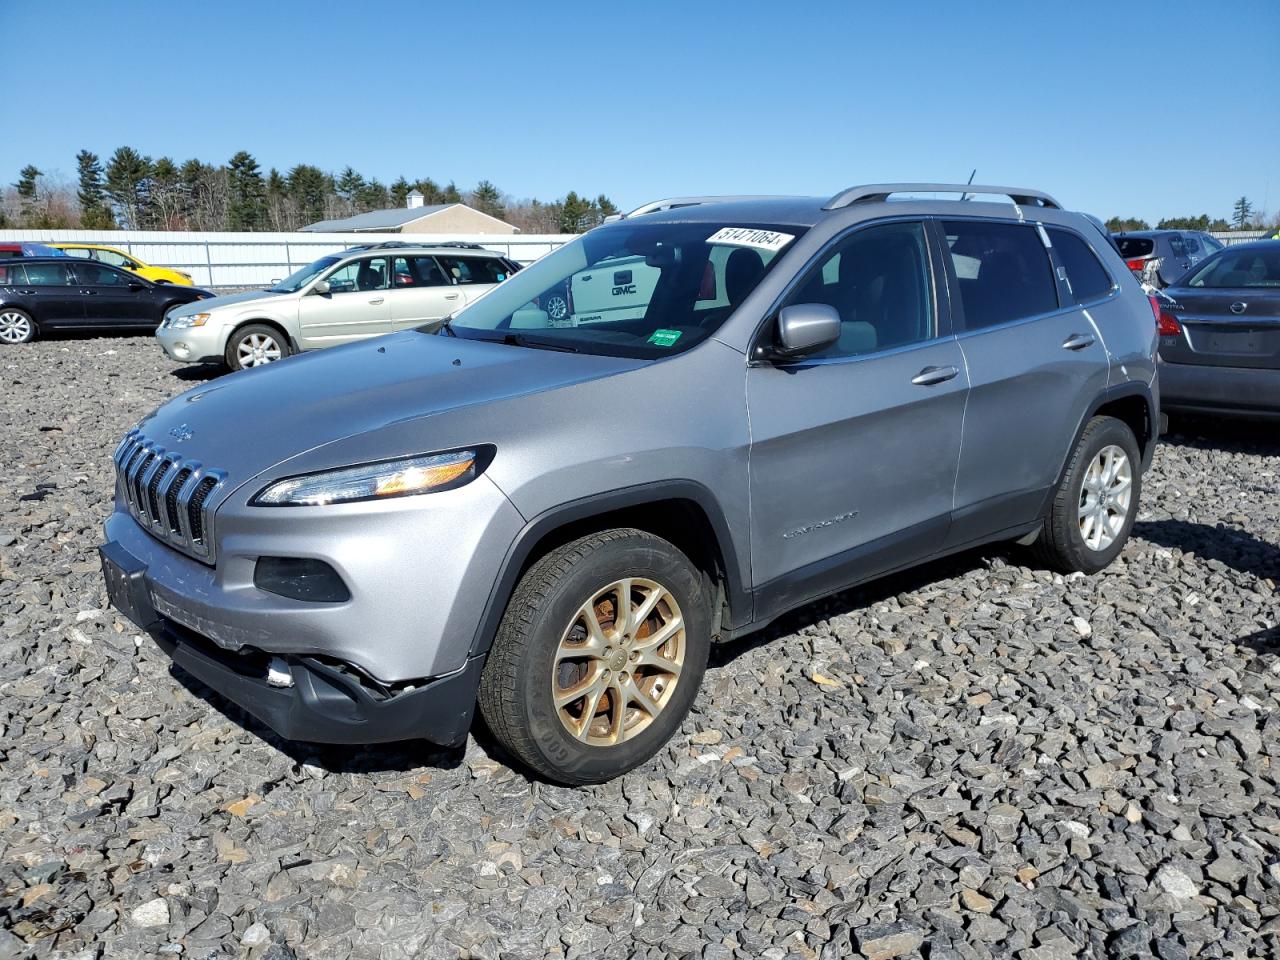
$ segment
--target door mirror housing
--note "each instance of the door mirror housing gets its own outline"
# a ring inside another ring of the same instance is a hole
[[[329,282],[326,280],[319,280],[312,288],[312,293],[319,295],[329,295],[331,288]]]
[[[825,304],[807,303],[784,307],[778,314],[773,352],[779,359],[796,359],[822,350],[839,340],[841,322],[839,313],[835,308]]]

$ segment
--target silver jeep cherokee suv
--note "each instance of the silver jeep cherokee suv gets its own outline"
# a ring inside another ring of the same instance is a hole
[[[1095,224],[1035,190],[924,184],[858,186],[831,198],[673,200],[593,230],[517,274],[433,332],[412,330],[307,356],[195,388],[146,416],[116,450],[116,503],[101,551],[111,601],[157,640],[178,665],[287,738],[344,744],[419,738],[452,745],[465,739],[477,703],[499,741],[539,775],[570,784],[604,781],[645,761],[676,731],[696,696],[712,642],[743,636],[791,609],[861,581],[988,541],[1019,540],[1057,569],[1098,572],[1120,552],[1137,513],[1142,474],[1157,441],[1156,320],[1137,282]],[[572,312],[551,318],[547,300],[591,274],[632,299],[636,258],[658,273],[642,312],[579,324]],[[1009,196],[1011,203],[920,199],[919,194],[968,191]]]

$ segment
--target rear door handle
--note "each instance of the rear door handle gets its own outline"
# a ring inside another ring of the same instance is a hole
[[[1095,337],[1088,334],[1072,334],[1063,342],[1062,346],[1066,349],[1075,351],[1089,347],[1095,343]]]
[[[446,294],[444,298],[447,300],[454,300],[458,299],[459,295],[460,294],[454,293],[450,294]]]
[[[368,302],[373,305],[380,304],[384,302],[384,297],[379,297],[369,300]]]
[[[957,376],[959,372],[958,368],[951,366],[927,366],[910,381],[916,385],[932,386],[950,380]]]

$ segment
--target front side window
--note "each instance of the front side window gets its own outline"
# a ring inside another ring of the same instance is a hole
[[[285,279],[269,288],[269,292],[280,293],[293,293],[298,291],[336,263],[340,262],[341,257],[336,255],[329,255],[318,259],[294,272]]]
[[[95,262],[76,263],[76,273],[80,282],[87,285],[106,286],[126,286],[131,283],[138,282],[136,278]]]
[[[946,221],[943,226],[958,282],[966,329],[975,330],[1052,312],[1058,308],[1056,286],[1047,252],[1034,225],[983,221]]]
[[[136,262],[120,253],[110,250],[91,250],[91,257],[103,263],[126,269],[130,269],[137,266]]]
[[[25,265],[26,283],[33,286],[70,286],[73,282],[69,266],[58,263],[29,263]]]
[[[377,257],[352,261],[335,270],[326,277],[332,294],[381,290],[387,288],[388,272],[388,262],[386,257]]]
[[[786,249],[807,228],[772,224],[700,222],[648,222],[638,219],[600,227],[567,244],[519,271],[455,315],[446,330],[459,336],[504,342],[519,346],[656,360],[688,349],[710,337],[758,285]]]
[[[1067,282],[1076,303],[1084,303],[1099,299],[1109,294],[1113,287],[1113,282],[1093,251],[1083,239],[1069,231],[1051,227],[1047,230],[1059,263],[1065,273]]]
[[[457,284],[494,284],[506,279],[508,271],[505,265],[499,258],[463,257],[439,257],[441,262]]]
[[[1263,247],[1245,247],[1227,248],[1204,260],[1182,284],[1195,288],[1280,288],[1280,245]]]
[[[435,286],[449,285],[449,281],[434,257],[429,256],[401,257],[392,258],[392,285],[397,288]]]
[[[886,224],[859,230],[838,243],[819,261],[788,299],[789,304],[818,303],[834,307],[841,317],[841,333],[837,342],[813,357],[843,357],[856,356],[930,340],[936,335],[927,246],[923,224],[916,222]]]

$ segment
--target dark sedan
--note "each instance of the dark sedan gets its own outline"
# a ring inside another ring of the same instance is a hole
[[[29,257],[0,260],[0,344],[26,343],[42,332],[63,329],[99,330],[114,329],[154,330],[171,308],[214,296],[210,292],[193,287],[152,283],[133,274],[105,264],[61,256],[57,257]]]
[[[1214,254],[1165,291],[1159,324],[1160,385],[1162,407],[1171,410],[1243,414],[1257,416],[1280,416],[1280,240],[1267,240],[1232,246]]]

